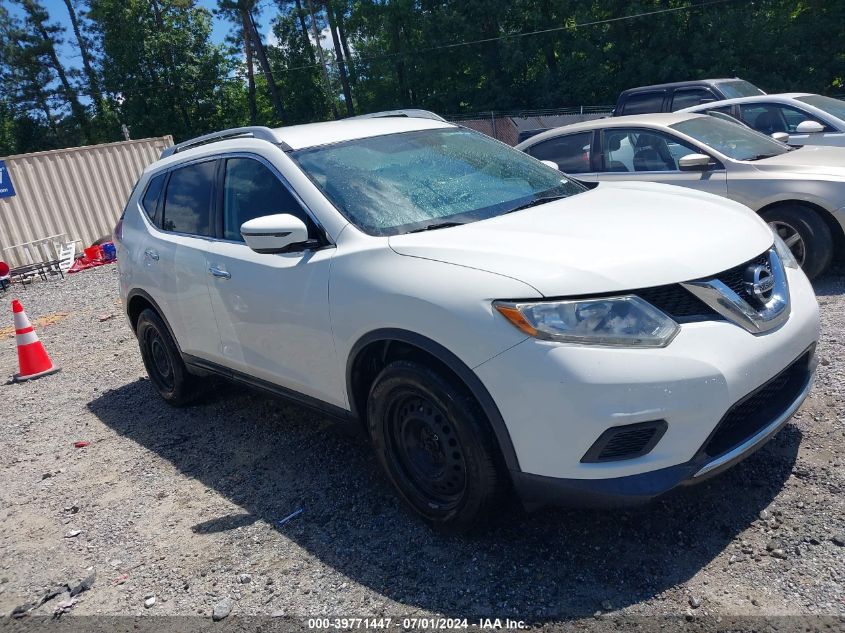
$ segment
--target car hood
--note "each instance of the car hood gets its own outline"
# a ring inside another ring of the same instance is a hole
[[[776,171],[781,172],[785,171],[804,174],[812,174],[824,176],[831,176],[845,179],[845,148],[821,146],[805,146],[795,150],[768,158],[751,162],[757,169],[763,171]]]
[[[389,237],[389,245],[398,254],[429,259],[487,271],[524,281],[545,296],[576,295],[643,288],[706,277],[743,263],[769,248],[774,240],[766,224],[748,208],[726,199],[684,188],[648,183],[618,182],[603,183],[591,190],[568,198],[494,218],[460,226]]]

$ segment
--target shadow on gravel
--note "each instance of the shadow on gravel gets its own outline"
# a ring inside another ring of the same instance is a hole
[[[364,438],[340,433],[338,427],[300,408],[232,387],[223,387],[205,404],[177,411],[162,402],[145,379],[103,394],[89,404],[89,409],[111,428],[171,462],[176,468],[242,507],[245,513],[214,518],[193,527],[194,532],[213,533],[262,520],[352,580],[402,604],[408,615],[417,607],[453,616],[515,616],[539,621],[592,615],[606,599],[617,609],[644,600],[688,579],[715,558],[775,497],[791,473],[802,434],[788,425],[773,441],[744,462],[716,479],[679,491],[650,506],[630,511],[549,510],[527,515],[506,508],[487,532],[470,538],[448,539],[436,535],[402,509],[383,478]],[[301,507],[305,511],[282,526],[277,523]]]

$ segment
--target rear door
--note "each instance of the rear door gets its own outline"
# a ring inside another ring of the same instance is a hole
[[[598,181],[622,181],[627,180],[655,182],[688,187],[723,196],[727,196],[727,181],[725,168],[713,158],[712,168],[705,171],[681,171],[678,166],[678,160],[685,155],[707,153],[702,150],[670,134],[658,130],[641,128],[614,128],[602,129],[600,161],[600,171],[597,175]]]
[[[244,154],[226,157],[221,167],[222,209],[221,238],[211,244],[208,255],[209,272],[208,285],[222,345],[222,363],[235,370],[338,406],[345,406],[330,322],[328,289],[330,265],[335,250],[295,193],[274,166],[260,156]],[[309,238],[319,241],[318,247],[279,254],[259,254],[249,248],[241,237],[240,228],[245,221],[258,217],[284,213],[298,216],[309,228]]]
[[[206,278],[207,274],[206,253],[214,230],[215,204],[215,182],[217,159],[204,159],[171,170],[164,185],[164,193],[155,210],[154,221],[158,228],[150,231],[150,238],[142,255],[148,287],[157,291],[156,299],[173,331],[182,352],[204,358],[214,358],[219,352],[219,338],[211,307]]]
[[[593,180],[595,176],[596,168],[593,163],[592,146],[594,134],[592,130],[553,137],[526,148],[526,153],[540,160],[553,161],[561,172],[576,176],[580,179]]]

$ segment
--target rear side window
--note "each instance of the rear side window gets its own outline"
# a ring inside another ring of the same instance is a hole
[[[177,168],[172,171],[165,195],[162,226],[165,230],[203,236],[212,236],[214,232],[212,218],[213,186],[217,161],[212,160]]]
[[[527,148],[527,153],[540,160],[549,160],[555,162],[560,170],[566,173],[583,173],[593,171],[591,167],[591,146],[593,133],[591,131],[552,138]]]
[[[261,216],[277,214],[290,214],[302,220],[309,229],[309,237],[316,237],[316,232],[313,223],[293,195],[274,173],[260,162],[247,158],[227,159],[224,184],[224,239],[244,241],[239,228],[244,222]]]
[[[704,88],[692,88],[688,89],[679,89],[674,92],[671,110],[676,111],[681,109],[716,100],[715,96],[711,91]]]
[[[166,174],[162,173],[152,178],[149,183],[142,199],[141,205],[152,223],[159,227],[158,218],[158,212],[162,190],[165,182]]]
[[[627,97],[623,105],[621,114],[628,115],[662,112],[665,91],[652,91],[632,94]]]

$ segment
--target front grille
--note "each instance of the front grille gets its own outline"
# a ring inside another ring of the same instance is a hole
[[[649,452],[657,443],[668,427],[667,422],[662,419],[610,428],[603,432],[581,459],[581,463],[592,463],[630,459],[641,456]]]
[[[700,319],[715,320],[723,318],[720,314],[697,297],[678,284],[665,285],[631,291],[677,321],[681,322]],[[751,299],[745,288],[745,274],[748,268],[753,265],[762,265],[771,270],[767,251],[750,260],[717,274],[702,279],[718,279],[745,300]]]
[[[729,451],[754,435],[773,421],[793,403],[807,383],[811,358],[814,351],[810,350],[779,374],[754,391],[743,398],[731,407],[719,423],[705,444],[703,450],[708,457],[715,458]]]
[[[671,317],[677,320],[687,320],[695,318],[715,318],[719,315],[710,307],[680,285],[675,284],[649,288],[635,291],[637,295]]]

